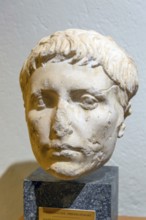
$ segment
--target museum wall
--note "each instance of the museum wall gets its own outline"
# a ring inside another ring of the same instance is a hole
[[[7,0],[4,1],[0,0],[0,130],[0,171],[1,175],[0,186],[0,219],[5,220],[9,219],[14,220],[18,219],[23,213],[23,198],[22,194],[23,184],[23,179],[37,167],[38,165],[34,158],[29,141],[25,120],[23,104],[19,83],[19,73],[23,63],[30,51],[41,38],[50,34],[55,31],[70,28],[93,29],[102,34],[112,36],[116,42],[124,48],[132,56],[138,66],[140,86],[137,96],[132,101],[133,115],[126,119],[126,129],[124,137],[118,140],[115,151],[108,165],[119,166],[119,215],[146,216],[146,143],[145,139],[146,133],[146,63],[146,1],[140,0],[75,0],[71,1],[67,0]]]

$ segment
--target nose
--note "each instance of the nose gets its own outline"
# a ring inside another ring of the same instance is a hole
[[[72,134],[73,132],[71,125],[72,124],[70,119],[70,115],[71,113],[69,108],[69,104],[65,101],[63,100],[59,100],[59,102],[55,110],[52,120],[50,131],[50,139],[63,138],[61,137],[67,136]]]

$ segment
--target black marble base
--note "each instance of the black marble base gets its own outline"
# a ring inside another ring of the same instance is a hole
[[[116,167],[105,166],[87,176],[79,178],[80,179],[69,181],[64,181],[58,180],[48,174],[40,168],[33,172],[29,177],[24,180],[24,220],[38,220],[38,207],[42,207],[65,208],[73,209],[96,210],[96,220],[117,220],[118,212],[118,168]]]

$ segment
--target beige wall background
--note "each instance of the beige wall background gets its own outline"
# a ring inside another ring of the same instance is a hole
[[[119,190],[119,215],[146,216],[146,97],[146,5],[146,1],[140,0],[61,0],[4,0],[0,0],[0,172],[1,176],[0,183],[0,219],[5,220],[15,220],[19,218],[23,212],[23,179],[38,166],[32,153],[30,145],[25,122],[23,104],[18,80],[20,70],[24,61],[28,55],[30,51],[41,38],[50,34],[55,31],[71,28],[93,29],[103,34],[112,36],[134,59],[137,64],[139,72],[140,87],[137,95],[133,100],[133,115],[126,120],[127,127],[124,138],[118,140],[115,152],[112,158],[108,164],[119,166],[120,173]]]

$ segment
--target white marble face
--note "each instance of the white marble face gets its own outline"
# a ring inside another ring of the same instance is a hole
[[[113,152],[121,123],[123,122],[123,109],[120,105],[117,98],[118,86],[114,85],[113,81],[106,75],[102,67],[91,68],[87,66],[83,66],[71,65],[64,62],[58,63],[48,63],[43,67],[41,67],[34,72],[31,77],[28,86],[28,90],[26,96],[26,118],[28,125],[32,148],[37,160],[44,169],[55,176],[61,179],[74,179],[99,167],[105,163],[111,156]]]

